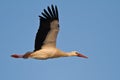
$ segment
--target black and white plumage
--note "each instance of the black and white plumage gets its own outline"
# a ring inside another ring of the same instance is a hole
[[[31,58],[44,60],[45,59],[54,58],[63,57],[76,56],[85,58],[89,58],[88,57],[81,54],[76,51],[68,52],[64,52],[60,50],[57,48],[56,47],[56,40],[59,30],[59,22],[58,11],[57,6],[50,5],[52,6],[50,8],[48,5],[47,10],[45,8],[44,10],[41,14],[43,15],[38,17],[40,17],[40,25],[38,31],[36,35],[35,42],[35,47],[33,52],[28,52],[22,55],[16,54],[11,55],[12,57],[17,58]]]
[[[57,34],[59,30],[59,26],[58,21],[59,21],[58,14],[58,10],[56,5],[54,9],[54,7],[52,4],[51,8],[51,10],[49,6],[47,9],[49,10],[47,11],[45,8],[43,13],[42,11],[42,15],[44,16],[39,16],[40,18],[40,26],[36,35],[35,44],[35,50],[34,51],[41,49],[43,45],[46,46],[52,46],[56,47],[56,42]]]

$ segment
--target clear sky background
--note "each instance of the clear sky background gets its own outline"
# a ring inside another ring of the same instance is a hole
[[[120,80],[120,0],[0,0],[0,80]],[[10,57],[11,54],[16,53],[22,54],[28,51],[32,51],[34,48],[34,41],[37,30],[39,26],[39,20],[38,16],[40,15],[44,8],[46,8],[52,4],[56,4],[57,5],[59,10],[60,26],[60,30],[57,41],[57,47],[64,51],[70,51],[75,50],[80,52],[88,56],[90,58],[86,59],[75,57],[63,58],[53,59],[42,61],[43,60],[25,59],[27,60],[21,59],[15,59]]]

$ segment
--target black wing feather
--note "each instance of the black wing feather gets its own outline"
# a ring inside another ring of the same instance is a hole
[[[53,4],[52,7],[51,5],[54,17],[56,16],[55,10]]]
[[[38,31],[36,35],[35,42],[35,47],[34,51],[38,51],[37,50],[41,49],[42,46],[45,39],[47,35],[50,30],[50,22],[52,22],[54,20],[58,20],[58,10],[56,5],[55,8],[52,4],[50,9],[49,5],[47,9],[47,11],[45,8],[43,13],[42,11],[42,16],[38,16],[40,17],[40,25]]]
[[[48,10],[52,18],[53,16],[54,18],[54,16],[49,6],[48,9]]]
[[[49,13],[44,9],[44,13],[48,16],[49,19],[51,17]]]
[[[60,20],[58,18],[59,14],[58,16],[58,10],[56,5],[55,8],[55,12],[56,14],[55,15],[58,20]]]

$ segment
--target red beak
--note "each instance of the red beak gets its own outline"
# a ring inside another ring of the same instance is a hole
[[[88,58],[88,57],[82,54],[78,53],[77,52],[77,56],[80,57],[84,58]]]

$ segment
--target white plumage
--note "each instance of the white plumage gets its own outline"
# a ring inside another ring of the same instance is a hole
[[[59,31],[59,24],[58,11],[57,6],[55,6],[51,5],[51,9],[48,5],[47,11],[45,8],[44,11],[43,13],[42,11],[42,16],[38,16],[40,17],[40,25],[38,31],[36,35],[35,44],[35,48],[33,52],[28,52],[22,55],[16,54],[11,55],[12,57],[17,58],[23,58],[27,59],[28,58],[32,58],[42,60],[53,58],[64,57],[76,56],[85,58],[89,58],[88,57],[81,54],[76,51],[68,52],[64,52],[60,50],[57,48],[56,47],[56,41],[57,35]]]

